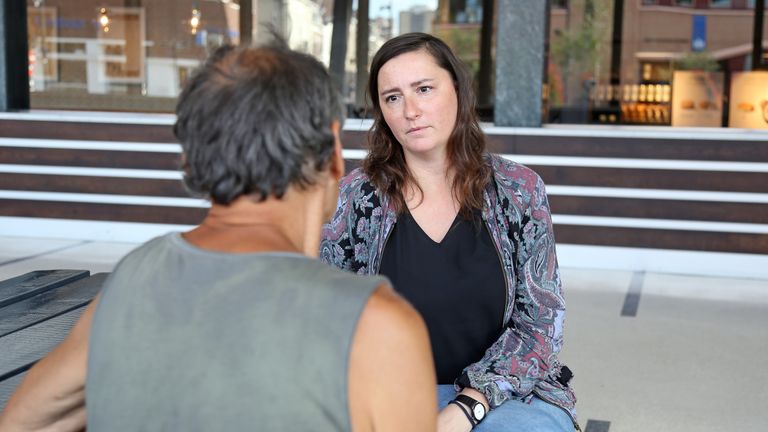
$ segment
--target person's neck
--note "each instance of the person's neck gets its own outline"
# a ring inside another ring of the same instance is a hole
[[[298,192],[291,187],[281,199],[271,197],[259,203],[243,195],[228,205],[213,204],[202,224],[184,235],[185,239],[195,245],[204,249],[235,253],[280,251],[300,253],[314,257],[318,254],[320,237],[323,221],[323,198],[318,190]]]
[[[410,155],[406,153],[405,157],[409,170],[415,181],[426,195],[442,194],[451,191],[453,175],[450,171],[450,166],[448,161],[447,154]]]

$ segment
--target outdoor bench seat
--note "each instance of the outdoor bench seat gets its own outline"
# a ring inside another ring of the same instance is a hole
[[[4,407],[13,392],[31,366],[47,354],[66,337],[88,304],[99,292],[109,273],[101,273],[93,275],[84,270],[43,270],[32,272],[0,282],[0,411]]]

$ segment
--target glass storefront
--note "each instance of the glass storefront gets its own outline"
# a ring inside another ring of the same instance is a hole
[[[760,74],[748,74],[768,64],[766,55],[753,66],[754,0],[550,0],[550,8],[545,123],[618,124],[690,126],[735,126],[733,115],[756,113],[768,102],[768,95],[733,102],[732,92],[746,97],[741,85],[764,85]],[[250,40],[263,40],[273,31],[284,36],[292,48],[307,52],[330,64],[334,0],[138,0],[102,1],[28,0],[29,70],[32,109],[120,110],[146,112],[172,112],[176,96],[191,73],[214,47],[240,41],[241,30],[251,31]],[[476,80],[482,118],[493,119],[495,27],[495,17],[484,17],[484,6],[497,14],[498,2],[478,0],[422,0],[400,1],[376,0],[359,2],[368,9],[367,35],[368,61],[387,39],[404,32],[419,31],[435,34],[447,41],[469,68]],[[352,115],[364,115],[360,71],[357,66],[358,14],[351,12],[344,66],[344,94]],[[251,9],[250,23],[240,23],[241,5]],[[768,51],[768,31],[763,29],[764,52]],[[620,14],[613,8],[621,4]]]
[[[688,126],[734,126],[729,110],[729,95],[733,91],[734,77],[761,68],[752,66],[754,1],[740,0],[648,0],[623,2],[624,11],[618,21],[613,10],[614,0],[582,0],[570,2],[569,9],[552,10],[549,76],[550,100],[548,121],[560,123],[593,123]],[[763,48],[768,48],[768,32],[763,29]],[[749,103],[758,107],[763,101],[757,100]],[[613,44],[615,36],[620,38],[620,45]],[[612,63],[612,56],[617,56],[621,59]],[[759,97],[768,100],[768,92]]]
[[[166,112],[174,111],[175,99],[191,73],[212,50],[223,44],[238,44],[240,40],[240,6],[243,2],[232,0],[126,0],[122,1],[80,0],[76,2],[64,0],[29,0],[28,9],[29,72],[32,108]],[[252,40],[266,37],[273,28],[277,33],[290,35],[287,39],[291,47],[327,59],[329,52],[332,2],[317,2],[309,0],[277,1],[279,0],[247,2],[252,8]]]

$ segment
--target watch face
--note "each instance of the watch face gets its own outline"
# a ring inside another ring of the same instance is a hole
[[[473,411],[474,416],[478,421],[483,419],[485,415],[485,409],[483,405],[479,403],[474,406]]]

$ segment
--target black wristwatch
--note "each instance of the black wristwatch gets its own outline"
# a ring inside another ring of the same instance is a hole
[[[455,398],[456,401],[461,403],[468,407],[471,415],[474,420],[474,425],[476,425],[482,421],[486,415],[486,409],[484,405],[480,402],[474,399],[469,396],[462,394],[458,394]]]

